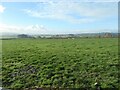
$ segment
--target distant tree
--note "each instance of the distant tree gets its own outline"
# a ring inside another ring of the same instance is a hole
[[[118,37],[120,38],[120,33],[118,33]]]
[[[26,38],[30,37],[26,34],[21,34],[17,36],[19,37],[17,38]]]
[[[40,36],[38,36],[38,38],[43,38]]]
[[[68,34],[69,37],[75,37],[75,35],[73,34]]]
[[[99,32],[98,38],[101,38],[101,36]]]

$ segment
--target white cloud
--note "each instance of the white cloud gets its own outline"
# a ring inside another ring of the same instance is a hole
[[[66,1],[62,0],[60,1],[51,1],[43,2],[38,4],[35,9],[24,9],[24,13],[25,12],[29,15],[34,17],[43,18],[57,19],[61,19],[67,21],[75,23],[83,23],[92,22],[96,20],[102,19],[107,17],[116,16],[117,18],[117,11],[118,13],[117,8],[118,8],[117,3],[103,2],[105,3],[101,2],[90,2],[92,3],[88,2],[79,2],[76,0],[75,1],[71,0],[64,2]],[[75,16],[76,15],[78,16]]]
[[[0,7],[0,13],[3,13],[5,9],[5,6],[4,8],[1,4]]]
[[[31,34],[40,34],[48,32],[47,31],[47,29],[42,25],[37,25],[36,23],[36,25],[22,26],[10,25],[4,24],[0,24],[0,33],[7,32],[14,33],[18,33]]]
[[[45,26],[36,24],[37,25],[30,25],[23,28],[24,30],[23,34],[24,33],[35,34],[40,34],[47,33],[48,30],[47,29]]]
[[[32,34],[30,35],[37,34],[62,34],[75,33],[73,34],[77,33],[75,34],[84,33],[90,33],[105,32],[114,32],[115,30],[116,29],[111,30],[113,29],[89,29],[91,28],[85,29],[70,29],[72,30],[68,29],[63,29],[62,31],[60,30],[56,31],[58,30],[52,29],[49,28],[49,31],[48,29],[47,30],[45,26],[36,24],[36,25],[21,26],[13,25],[4,24],[0,23],[0,35],[3,33],[10,33],[25,34]],[[116,30],[117,32],[117,29]]]

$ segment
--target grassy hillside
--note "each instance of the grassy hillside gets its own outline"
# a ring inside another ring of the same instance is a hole
[[[90,38],[92,39],[85,38],[87,39],[81,38],[83,39],[23,39],[7,40],[3,40],[2,43],[3,48],[2,57],[2,71],[3,87],[8,88],[25,88],[44,87],[61,87],[78,88],[91,87],[93,88],[95,82],[99,82],[102,88],[107,88],[118,87],[118,39],[116,38]]]

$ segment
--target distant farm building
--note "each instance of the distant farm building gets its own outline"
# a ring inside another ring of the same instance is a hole
[[[110,33],[106,33],[105,32],[104,37],[112,37],[112,34]]]

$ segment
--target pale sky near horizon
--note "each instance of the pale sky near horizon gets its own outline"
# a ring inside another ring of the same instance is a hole
[[[64,0],[44,0],[37,2],[14,2],[16,0],[13,0],[13,2],[4,2],[0,2],[0,32],[22,33],[29,34],[57,34],[74,33],[78,33],[76,34],[83,33],[91,33],[96,32],[94,33],[105,32],[118,32],[118,2],[112,2],[115,0],[111,0],[111,2],[94,2],[94,0],[90,2],[81,2],[78,0],[68,0],[70,1]]]

